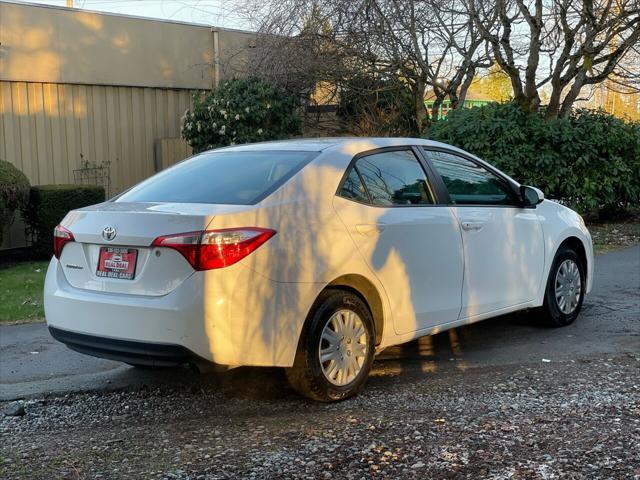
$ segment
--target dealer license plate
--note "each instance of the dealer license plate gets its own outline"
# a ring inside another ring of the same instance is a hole
[[[96,275],[101,277],[125,280],[133,280],[135,276],[136,263],[138,250],[129,248],[119,247],[101,247]]]

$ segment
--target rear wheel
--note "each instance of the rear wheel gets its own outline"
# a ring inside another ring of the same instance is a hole
[[[578,316],[582,306],[586,285],[585,266],[575,251],[567,247],[562,247],[556,255],[548,279],[542,313],[547,324],[558,327],[568,325],[574,322]]]
[[[297,392],[314,400],[328,402],[346,399],[356,394],[362,389],[370,371],[374,352],[374,332],[372,316],[366,304],[356,294],[338,290],[327,290],[321,294],[309,316],[301,337],[293,366],[287,370],[287,376],[290,383]]]

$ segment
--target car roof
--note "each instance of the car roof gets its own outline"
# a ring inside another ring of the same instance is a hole
[[[319,137],[317,138],[302,138],[246,144],[222,148],[218,150],[233,151],[263,151],[267,150],[276,151],[293,151],[322,152],[329,149],[342,148],[356,152],[365,152],[386,147],[419,146],[443,148],[449,151],[460,153],[464,156],[471,157],[490,170],[498,174],[511,183],[519,187],[519,183],[497,168],[472,154],[454,146],[440,142],[420,138],[402,137]]]
[[[393,146],[420,145],[435,146],[445,146],[443,143],[417,138],[391,137],[322,137],[320,138],[301,138],[254,143],[226,147],[218,150],[233,151],[258,151],[271,150],[294,151],[309,151],[320,152],[333,147],[366,144],[369,149]]]

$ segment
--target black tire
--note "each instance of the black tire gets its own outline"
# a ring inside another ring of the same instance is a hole
[[[575,251],[568,247],[561,247],[558,251],[554,259],[549,275],[546,287],[544,301],[543,305],[540,311],[542,319],[546,325],[554,327],[561,327],[570,325],[576,320],[580,312],[584,298],[586,286],[585,264]],[[555,295],[555,285],[557,273],[560,267],[566,260],[571,260],[577,265],[580,276],[581,286],[581,290],[577,305],[573,311],[567,314],[561,311]]]
[[[302,395],[314,400],[324,402],[331,402],[343,400],[353,396],[360,392],[366,381],[373,361],[375,346],[374,322],[370,310],[360,297],[348,291],[328,289],[320,294],[308,316],[300,338],[295,358],[294,365],[286,370],[288,381],[295,390]],[[334,314],[340,310],[350,310],[356,313],[360,318],[364,327],[367,340],[367,349],[364,361],[359,372],[351,382],[344,385],[336,385],[330,381],[323,371],[319,356],[322,332],[325,326]]]

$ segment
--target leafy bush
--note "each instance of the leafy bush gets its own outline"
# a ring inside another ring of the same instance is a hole
[[[243,143],[286,138],[298,134],[301,128],[301,122],[296,113],[298,103],[295,97],[288,95],[257,79],[234,79],[220,84],[216,89],[205,95],[195,94],[193,109],[186,112],[182,119],[182,136],[196,152],[218,147]]]
[[[33,253],[37,256],[48,256],[52,255],[53,237],[53,231],[55,227],[63,218],[71,210],[105,201],[105,190],[102,186],[82,185],[42,185],[31,187],[29,202],[23,213],[33,247]]]
[[[452,111],[447,119],[433,124],[428,133],[428,138],[455,145],[488,161],[522,183],[540,187],[549,198],[559,199],[584,213],[617,211],[640,203],[640,123],[628,123],[603,112],[579,110],[567,119],[547,120],[540,114],[525,114],[516,104],[506,103]]]
[[[15,210],[24,207],[28,201],[30,185],[26,176],[18,169],[10,163],[6,161],[0,160],[0,246],[2,243],[4,230],[13,220]]]

